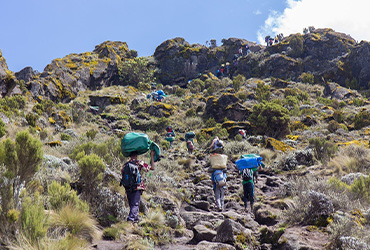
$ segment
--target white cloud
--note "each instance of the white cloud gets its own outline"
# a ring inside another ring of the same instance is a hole
[[[263,13],[259,10],[257,10],[253,12],[255,16],[256,15],[261,15]]]
[[[264,36],[269,35],[274,36],[275,34],[282,33],[286,36],[296,33],[302,33],[304,27],[313,26],[316,28],[331,28],[338,32],[349,34],[355,39],[359,41],[364,40],[370,41],[370,18],[366,7],[368,4],[368,0],[290,0],[286,1],[288,7],[287,7],[282,14],[275,11],[271,11],[269,16],[265,21],[264,25],[259,30],[257,34],[259,43],[264,43]]]

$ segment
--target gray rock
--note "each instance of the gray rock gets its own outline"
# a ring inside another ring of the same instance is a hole
[[[295,170],[298,165],[304,165],[309,166],[313,164],[314,162],[314,155],[312,149],[306,149],[304,150],[298,150],[291,153],[284,158],[278,163],[278,167],[285,171]]]
[[[200,224],[201,221],[207,221],[213,224],[215,224],[220,221],[223,220],[223,215],[218,213],[208,212],[209,213],[199,212],[183,212],[182,211],[181,216],[184,220],[186,224],[186,228],[191,229],[193,229],[194,226],[198,224]]]
[[[254,230],[258,230],[259,226],[258,222],[255,221],[250,215],[251,214],[243,214],[237,213],[233,211],[229,211],[221,213],[225,216],[225,217],[233,220],[239,223],[245,227],[254,231]]]
[[[308,230],[307,228],[297,227],[292,228],[287,228],[281,236],[278,241],[279,249],[286,250],[321,250],[326,248],[326,246],[329,242],[329,238],[327,233],[320,232],[319,230]]]
[[[310,200],[304,221],[308,225],[312,224],[316,224],[318,220],[320,220],[324,219],[324,220],[334,212],[334,207],[332,201],[325,195],[321,193],[312,190],[307,193],[308,197],[309,196]]]
[[[341,249],[346,250],[366,250],[370,249],[370,245],[354,237],[346,236],[342,236],[344,237],[340,237],[339,240],[341,244]]]
[[[235,247],[228,244],[218,243],[214,242],[202,241],[196,245],[196,250],[236,250],[236,248]]]
[[[239,235],[244,235],[247,239],[252,240],[252,235],[251,230],[247,229],[240,224],[230,219],[225,219],[223,223],[217,228],[217,234],[214,240],[215,242],[219,242],[231,244],[235,244],[236,242],[236,236]]]
[[[94,213],[96,217],[99,221],[102,226],[109,226],[115,222],[107,219],[112,216],[118,220],[124,220],[127,218],[129,211],[129,207],[125,203],[125,199],[122,195],[117,192],[112,192],[109,188],[105,187],[99,187],[93,198],[93,202],[89,204],[94,207],[93,208]]]
[[[213,239],[217,234],[217,232],[206,227],[207,226],[201,225],[197,225],[193,228],[194,236],[192,240],[193,242],[197,243],[204,240],[208,241],[212,241]]]
[[[69,135],[73,138],[77,138],[78,136],[76,132],[74,130],[70,129],[66,129],[62,132]]]
[[[191,205],[195,206],[195,207],[206,211],[210,211],[210,203],[207,201],[195,201],[191,203],[193,204]]]
[[[350,173],[344,176],[342,176],[340,180],[345,183],[349,185],[353,184],[354,181],[362,177],[367,179],[368,175],[363,174],[359,172],[357,173]]]
[[[255,211],[255,219],[259,224],[263,225],[272,226],[278,223],[278,219],[276,214],[273,214],[270,210],[265,208],[262,208]]]

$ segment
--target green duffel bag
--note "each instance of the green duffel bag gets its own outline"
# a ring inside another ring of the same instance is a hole
[[[128,157],[131,153],[136,151],[139,155],[144,154],[150,150],[154,150],[155,154],[154,157],[154,161],[159,161],[160,159],[160,150],[159,146],[155,143],[151,141],[147,135],[143,133],[133,132],[129,132],[131,133],[126,134],[121,141],[121,150],[124,156]]]
[[[166,141],[173,142],[175,139],[175,137],[166,137],[165,139]]]
[[[160,153],[161,155],[160,149],[158,145],[156,143],[152,142],[150,146],[150,150],[153,150],[154,152],[154,161],[156,162],[160,161]]]
[[[134,132],[130,132],[125,135],[121,141],[121,149],[124,156],[130,156],[131,153],[135,151],[140,155],[146,153],[149,149],[152,142],[146,134]]]

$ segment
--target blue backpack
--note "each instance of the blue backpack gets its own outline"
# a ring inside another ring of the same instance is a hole
[[[217,170],[214,172],[214,176],[215,182],[218,187],[222,187],[226,185],[226,179],[224,174],[222,170]]]
[[[134,191],[140,183],[141,181],[141,176],[137,165],[130,162],[127,162],[124,167],[124,169],[122,177],[120,184],[122,186],[128,191]]]

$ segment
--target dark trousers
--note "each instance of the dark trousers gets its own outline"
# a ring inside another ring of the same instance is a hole
[[[141,190],[129,191],[126,190],[127,198],[129,203],[130,209],[129,215],[128,216],[127,221],[138,222],[139,213],[139,209],[141,194],[142,191]]]
[[[254,186],[252,182],[248,182],[244,184],[243,183],[244,197],[244,206],[247,207],[247,202],[249,201],[252,205],[254,202]]]

